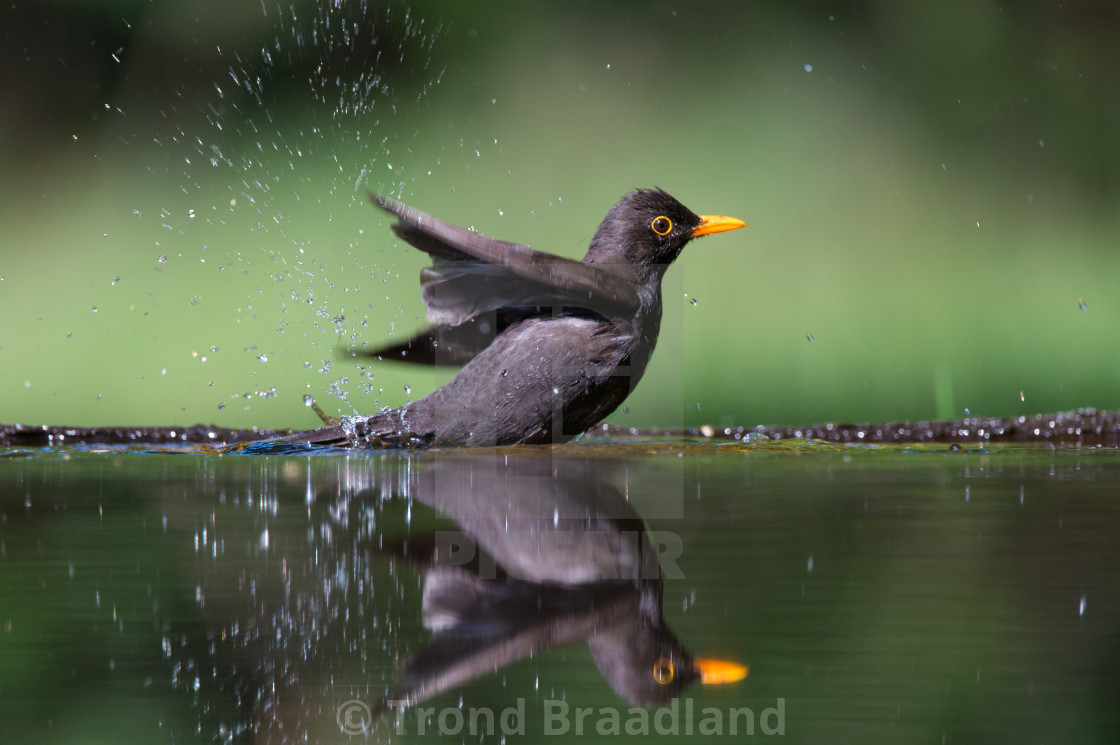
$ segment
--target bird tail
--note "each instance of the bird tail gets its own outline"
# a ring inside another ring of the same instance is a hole
[[[429,437],[410,432],[404,421],[402,409],[395,409],[370,416],[343,417],[339,422],[311,430],[300,431],[288,435],[270,439],[275,442],[349,448],[395,449],[399,448],[420,447],[430,444]]]
[[[328,446],[337,445],[346,446],[351,444],[342,423],[326,426],[315,429],[296,432],[292,434],[270,439],[270,441],[296,444],[319,445]]]

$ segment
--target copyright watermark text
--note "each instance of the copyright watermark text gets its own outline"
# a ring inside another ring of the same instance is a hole
[[[785,734],[785,698],[778,698],[773,705],[757,710],[748,706],[724,708],[695,706],[692,698],[683,698],[657,709],[604,707],[577,707],[557,698],[540,701],[540,717],[531,724],[542,735],[630,735],[769,736]],[[388,702],[395,712],[391,726],[396,734],[487,735],[525,735],[528,726],[526,698],[518,698],[515,705],[498,710],[488,707],[397,707],[401,702]],[[370,706],[354,698],[342,703],[338,708],[336,717],[340,730],[345,734],[354,735],[368,733],[375,723]]]

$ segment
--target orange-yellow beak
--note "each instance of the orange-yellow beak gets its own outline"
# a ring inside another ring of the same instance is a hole
[[[700,215],[701,223],[691,231],[691,237],[694,238],[705,235],[729,231],[741,228],[746,227],[747,223],[739,219],[725,216],[715,215]]]
[[[708,658],[694,658],[695,666],[700,675],[701,683],[706,684],[723,684],[736,682],[745,678],[749,673],[749,667],[734,662]]]

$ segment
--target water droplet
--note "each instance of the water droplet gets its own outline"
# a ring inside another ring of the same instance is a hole
[[[508,375],[508,369],[503,369],[501,372],[501,376],[503,377],[507,377]]]
[[[803,69],[807,72],[812,72],[813,68],[811,64],[805,64]]]
[[[411,395],[412,390],[410,385],[405,385],[404,387],[404,391],[407,395]]]
[[[268,360],[267,356],[263,353],[258,353],[256,356],[258,360],[262,362],[262,363],[266,363]]]
[[[160,255],[157,259],[158,263],[166,263],[168,258],[164,255]]]
[[[810,343],[814,341],[814,337],[812,333],[808,333],[806,338]]]
[[[222,403],[219,403],[217,407],[219,411],[220,410],[224,410],[224,409],[226,405],[223,401]]]
[[[1021,390],[1019,393],[1020,399],[1021,401],[1025,401],[1025,398],[1024,391]]]
[[[1087,311],[1087,307],[1083,299],[1079,298],[1078,303],[1079,307],[1083,312]]]
[[[1084,615],[1087,603],[1087,597],[1084,595],[1082,595],[1079,602],[1079,617]]]

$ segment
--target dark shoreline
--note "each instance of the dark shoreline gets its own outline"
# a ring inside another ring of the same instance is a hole
[[[763,436],[776,440],[795,438],[840,443],[1046,443],[1056,447],[1120,447],[1120,411],[1102,411],[1086,408],[1070,411],[1010,418],[974,417],[950,421],[897,422],[877,424],[828,423],[799,427],[713,427],[634,429],[605,424],[591,428],[590,433],[597,437],[646,436],[703,438],[740,440],[744,438]],[[81,444],[132,445],[189,443],[221,446],[236,443],[265,440],[292,434],[295,430],[231,429],[201,424],[184,427],[75,427],[42,425],[0,424],[0,447],[46,447]]]

